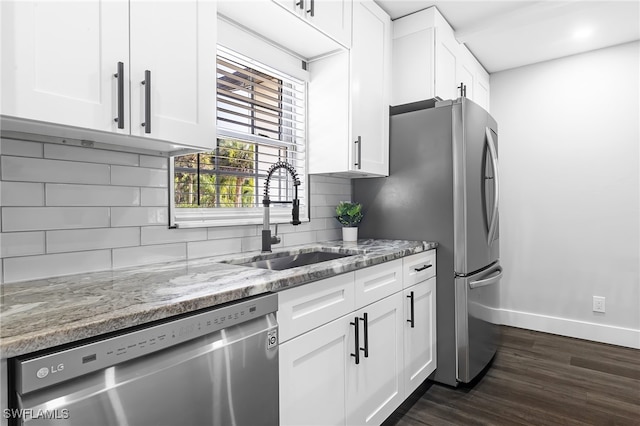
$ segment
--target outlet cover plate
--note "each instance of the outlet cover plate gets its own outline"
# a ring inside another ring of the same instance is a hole
[[[593,311],[596,312],[605,313],[605,297],[595,296],[593,296]]]

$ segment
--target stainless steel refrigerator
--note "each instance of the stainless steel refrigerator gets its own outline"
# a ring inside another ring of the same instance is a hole
[[[360,237],[437,241],[437,283],[436,287],[437,331],[437,368],[433,380],[453,386],[472,381],[491,361],[498,345],[499,331],[493,319],[499,304],[499,288],[502,271],[499,261],[498,192],[499,177],[497,123],[484,109],[466,98],[446,101],[426,101],[392,107],[390,121],[390,174],[387,178],[357,179],[353,182],[354,200],[363,204],[364,218],[360,226]]]

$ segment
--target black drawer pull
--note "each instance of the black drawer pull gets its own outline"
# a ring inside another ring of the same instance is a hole
[[[414,268],[414,269],[416,272],[420,272],[429,268],[433,266],[432,264],[427,264],[429,265],[424,265],[423,267],[419,268]]]
[[[355,329],[355,334],[354,338],[355,344],[355,353],[351,353],[350,355],[355,358],[355,365],[359,364],[360,360],[359,341],[359,319],[357,315],[354,320],[354,322],[350,322],[351,325],[354,325]]]
[[[123,62],[117,62],[117,72],[114,76],[117,80],[117,117],[113,120],[116,122],[119,129],[124,129],[124,66]]]
[[[140,83],[145,86],[144,98],[145,100],[145,110],[144,114],[145,120],[141,125],[145,128],[144,132],[147,134],[151,133],[151,73],[149,70],[145,70],[145,79]]]
[[[414,293],[415,292],[411,291],[409,296],[405,296],[410,299],[410,319],[406,320],[411,324],[411,328],[415,328],[415,324],[414,307]]]
[[[364,322],[364,348],[360,348],[364,353],[364,357],[367,358],[369,353],[368,336],[368,314],[364,313],[363,318],[359,318]]]

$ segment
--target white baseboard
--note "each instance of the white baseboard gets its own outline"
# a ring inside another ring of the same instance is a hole
[[[640,349],[640,330],[574,320],[570,319],[542,315],[524,312],[501,309],[495,311],[494,319],[500,318],[498,322],[504,325],[544,332],[604,343],[627,347],[636,349]]]

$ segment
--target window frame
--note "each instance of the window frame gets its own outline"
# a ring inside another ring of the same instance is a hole
[[[175,201],[175,161],[173,156],[169,158],[169,181],[168,185],[169,209],[169,227],[175,228],[218,227],[252,225],[258,225],[263,223],[264,207],[259,205],[255,207],[193,208],[177,207]],[[308,82],[297,77],[277,70],[225,47],[218,45],[219,52],[229,53],[246,61],[247,65],[257,64],[260,68],[265,69],[277,76],[282,75],[302,85],[305,93],[304,104],[304,129],[302,146],[304,155],[303,164],[304,176],[300,176],[303,186],[301,191],[303,195],[300,207],[300,219],[303,223],[310,221],[310,189],[308,167]],[[216,139],[227,138],[265,145],[276,145],[291,146],[290,142],[284,142],[256,135],[247,134],[216,126]],[[272,195],[272,203],[269,208],[270,224],[282,224],[291,222],[291,204],[276,204]],[[261,200],[260,192],[263,186],[256,182],[256,195]],[[287,175],[287,182],[293,183],[291,176]],[[216,111],[218,97],[216,95]]]

